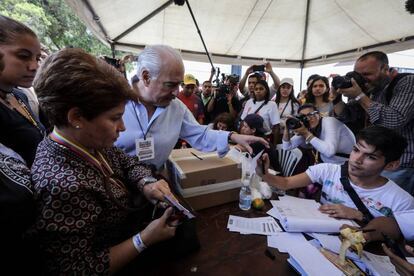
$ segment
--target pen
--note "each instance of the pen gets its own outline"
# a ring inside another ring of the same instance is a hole
[[[191,152],[191,154],[200,160],[204,160],[202,158],[195,154],[196,153]]]

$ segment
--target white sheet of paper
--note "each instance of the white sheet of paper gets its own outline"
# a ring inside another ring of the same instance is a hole
[[[373,275],[377,276],[388,275],[399,275],[396,271],[394,266],[391,262],[388,256],[375,255],[366,251],[364,251],[362,257],[363,262],[364,262]],[[406,259],[411,263],[414,263],[414,258],[410,257]]]
[[[284,233],[278,233],[278,235],[268,237],[268,246],[278,248],[282,252],[286,252],[290,254],[290,257],[294,259],[295,263],[299,265],[309,276],[330,275],[334,276],[338,275],[339,276],[344,274],[338,269],[328,260],[320,253],[318,249],[313,246],[304,238],[302,234],[298,233]]]
[[[276,233],[283,231],[272,217],[248,218],[230,215],[229,218],[227,227],[230,231],[234,231],[239,232],[245,234],[253,234],[272,235]]]

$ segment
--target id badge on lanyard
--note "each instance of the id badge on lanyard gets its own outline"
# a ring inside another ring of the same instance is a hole
[[[152,137],[146,137],[146,139],[142,138],[137,138],[136,141],[136,154],[139,159],[139,161],[144,161],[154,159],[155,155],[154,148],[154,138]]]

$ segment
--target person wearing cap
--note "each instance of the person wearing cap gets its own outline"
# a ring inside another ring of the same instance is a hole
[[[254,97],[247,101],[242,113],[241,117],[242,121],[248,114],[255,114],[259,115],[263,118],[264,122],[264,127],[266,136],[270,137],[271,141],[276,144],[279,142],[279,128],[280,120],[279,113],[277,109],[276,103],[270,100],[270,90],[268,85],[265,80],[260,80],[256,83],[255,88]]]
[[[217,151],[219,156],[224,156],[229,149],[228,141],[245,145],[251,151],[250,143],[259,141],[267,145],[265,140],[257,137],[247,136],[236,134],[226,131],[209,130],[207,126],[198,123],[190,111],[179,99],[175,99],[180,85],[183,81],[184,73],[184,65],[181,56],[178,51],[169,46],[163,45],[153,45],[145,48],[139,55],[137,65],[137,74],[139,78],[138,87],[138,101],[130,101],[126,104],[123,120],[127,131],[121,132],[115,144],[130,155],[137,155],[142,163],[151,164],[158,170],[162,169],[178,139],[182,139],[186,141],[194,148],[201,151]]]
[[[275,101],[278,108],[279,113],[280,117],[280,123],[281,133],[283,133],[285,126],[285,122],[289,115],[296,115],[300,104],[294,95],[294,83],[292,78],[284,78],[281,80],[281,84],[277,89],[274,101]]]
[[[204,116],[203,103],[202,103],[200,98],[194,93],[197,86],[196,78],[191,74],[186,74],[184,77],[183,85],[183,89],[178,95],[178,99],[180,99],[188,108],[194,116],[194,118],[201,124],[205,123],[204,122]]]
[[[266,130],[264,127],[264,121],[262,117],[256,114],[252,113],[247,115],[241,123],[239,131],[240,134],[257,136],[258,137],[266,137]],[[278,154],[275,146],[271,144],[269,148],[265,149],[265,153],[267,153],[269,157],[270,161],[270,167],[276,171],[281,172],[280,165],[278,159]],[[244,151],[243,147],[239,145],[235,146],[242,151]]]
[[[231,75],[227,77],[225,82],[225,86],[221,86],[213,92],[213,98],[208,105],[207,110],[211,115],[211,119],[213,120],[222,113],[226,112],[231,114],[235,118],[237,118],[242,109],[242,104],[237,95],[239,79],[239,76],[235,75]]]

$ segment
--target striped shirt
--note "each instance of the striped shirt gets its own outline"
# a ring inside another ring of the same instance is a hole
[[[414,168],[414,75],[410,75],[403,77],[398,81],[393,90],[391,99],[388,104],[385,97],[386,95],[387,87],[377,93],[371,95],[372,102],[368,110],[371,123],[375,125],[380,125],[394,130],[404,137],[407,141],[408,145],[403,154],[400,160],[401,164],[401,168]]]

